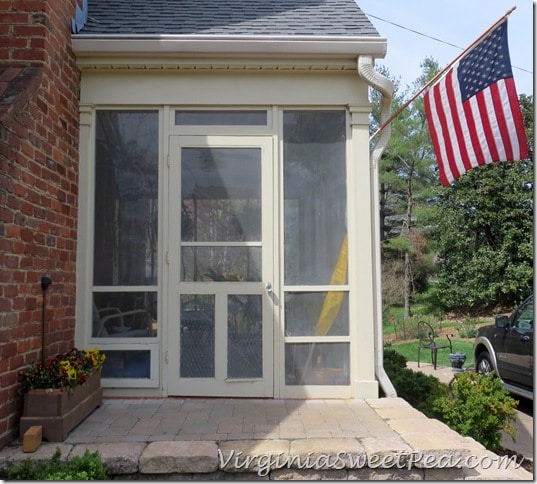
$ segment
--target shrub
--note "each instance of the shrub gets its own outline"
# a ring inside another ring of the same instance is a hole
[[[457,375],[450,385],[448,395],[436,399],[433,404],[433,409],[440,413],[440,419],[452,429],[464,436],[472,437],[490,450],[494,450],[500,447],[502,429],[514,439],[516,435],[516,429],[513,424],[516,414],[517,401],[511,397],[498,378],[492,373],[485,377],[474,372],[465,372]]]
[[[393,374],[401,369],[406,368],[407,360],[404,355],[401,354],[392,349],[385,349],[383,363],[384,361],[384,367],[388,375]]]
[[[463,321],[458,331],[460,338],[475,338],[477,334],[477,327],[478,321],[472,319],[468,316],[465,316]]]
[[[406,367],[407,358],[393,350],[386,350],[384,353],[384,367],[399,396],[405,400],[411,405],[429,417],[437,417],[437,414],[433,407],[433,402],[440,397],[446,395],[447,391],[447,386],[441,383],[438,378],[431,375],[427,375],[421,372],[416,372]]]
[[[399,324],[399,331],[398,336],[402,339],[414,339],[419,337],[418,325],[420,321],[424,321],[430,324],[433,329],[435,336],[438,334],[440,327],[440,322],[434,316],[426,315],[414,315]]]
[[[447,386],[441,383],[438,378],[431,375],[427,375],[421,372],[416,372],[408,368],[403,368],[390,377],[399,397],[404,399],[415,408],[427,416],[436,419],[438,415],[433,406],[434,401],[447,393]]]
[[[60,460],[61,452],[58,447],[50,461],[35,461],[28,458],[7,471],[8,480],[106,480],[107,476],[102,462],[98,452],[91,453],[87,449],[83,456],[76,456],[69,460],[65,461]]]

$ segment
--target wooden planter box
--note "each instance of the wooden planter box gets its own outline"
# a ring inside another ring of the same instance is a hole
[[[88,416],[93,410],[102,404],[101,372],[97,371],[84,384],[78,386],[70,393],[65,389],[33,389],[28,391],[24,398],[24,411],[20,421],[20,437],[22,441],[25,432],[32,426],[42,426],[42,438],[51,442],[60,442],[65,440],[69,432]]]

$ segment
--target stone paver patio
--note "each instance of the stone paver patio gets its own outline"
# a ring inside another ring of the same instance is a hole
[[[427,418],[400,398],[360,400],[296,400],[201,398],[117,399],[105,398],[101,407],[97,409],[69,435],[64,443],[44,442],[34,454],[23,453],[20,441],[0,450],[0,476],[11,466],[25,458],[47,459],[59,446],[64,457],[83,454],[86,449],[99,451],[110,475],[115,478],[182,479],[198,479],[225,480],[242,478],[261,479],[327,479],[342,480],[371,479],[439,480],[444,479],[484,479],[491,480],[532,479],[532,475],[511,463],[502,462],[498,457],[470,438],[462,437],[437,420]]]

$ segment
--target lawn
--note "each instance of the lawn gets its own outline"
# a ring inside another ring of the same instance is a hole
[[[409,341],[411,342],[393,343],[390,348],[404,356],[409,361],[417,362],[418,353],[418,341]],[[465,353],[467,357],[463,367],[473,366],[474,362],[473,353],[473,341],[452,340],[453,352],[458,352]],[[449,355],[449,348],[438,350],[438,360],[437,364],[440,366],[451,366],[448,355]],[[431,362],[430,350],[421,349],[421,361],[426,362]],[[448,340],[440,338],[435,341],[440,344],[448,343]]]

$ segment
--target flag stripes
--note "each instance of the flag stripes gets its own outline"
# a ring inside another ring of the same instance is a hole
[[[521,114],[507,50],[506,20],[468,54],[453,66],[425,95],[424,101],[432,143],[438,160],[440,180],[445,187],[470,169],[497,161],[512,161],[527,158],[527,143]]]

